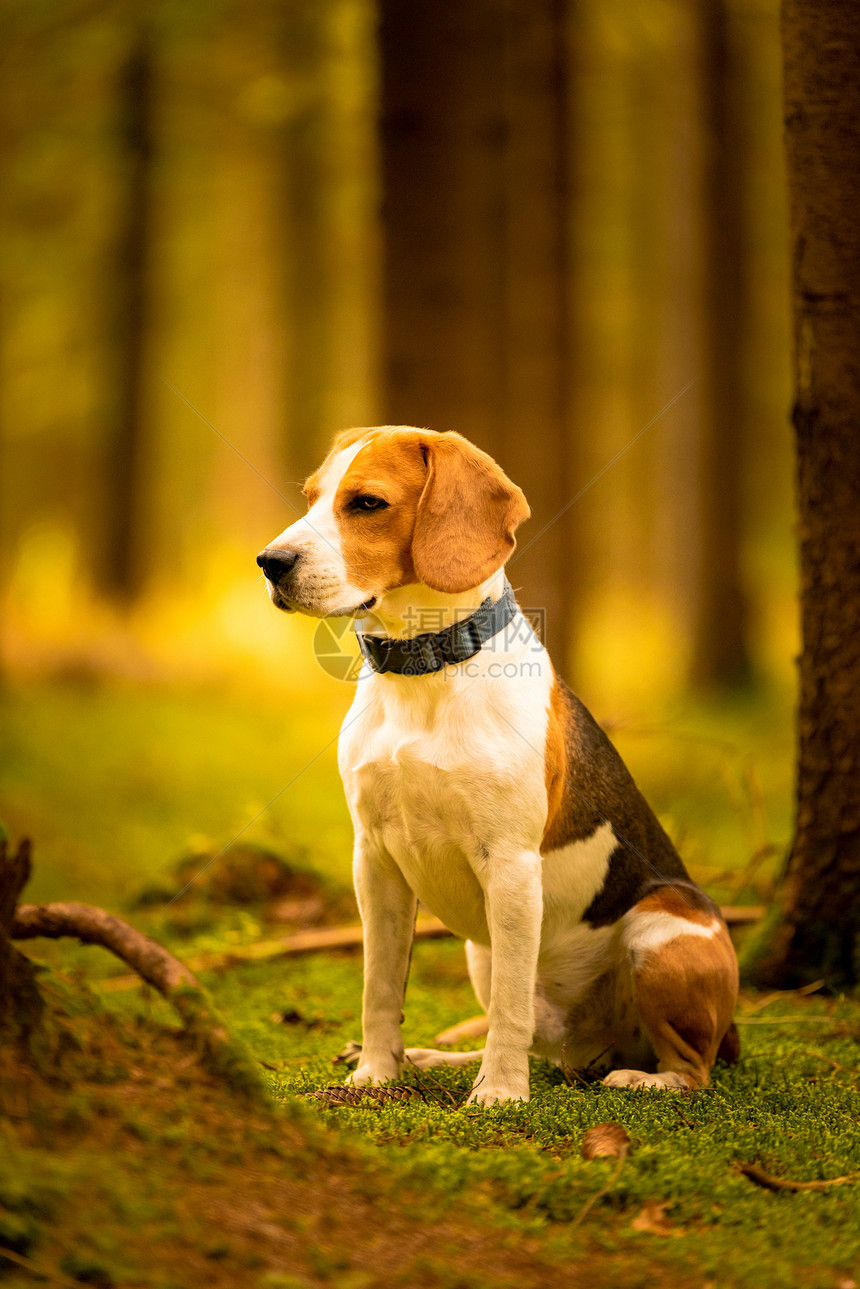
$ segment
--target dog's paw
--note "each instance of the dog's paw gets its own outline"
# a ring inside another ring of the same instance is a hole
[[[493,1083],[479,1080],[473,1087],[467,1100],[466,1104],[487,1107],[506,1102],[528,1102],[530,1096],[528,1082],[507,1084],[501,1082]]]
[[[391,1062],[372,1064],[359,1063],[356,1069],[344,1080],[347,1085],[356,1087],[375,1086],[382,1085],[397,1079],[400,1073],[400,1064],[392,1060]]]
[[[637,1088],[667,1089],[675,1091],[684,1090],[690,1090],[690,1083],[686,1075],[670,1071],[662,1073],[648,1073],[641,1071],[626,1069],[612,1071],[602,1080],[603,1086],[614,1088],[628,1087]]]

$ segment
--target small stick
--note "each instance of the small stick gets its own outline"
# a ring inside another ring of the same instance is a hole
[[[561,1068],[565,1079],[569,1086],[574,1086],[570,1077],[571,1073],[585,1088],[589,1086],[587,1081],[578,1070],[567,1064],[566,1057],[567,1040],[562,1045],[562,1053]]]
[[[858,1178],[858,1174],[842,1176],[837,1178],[804,1182],[781,1178],[768,1173],[755,1164],[735,1161],[735,1168],[752,1182],[768,1190],[793,1192],[812,1191],[818,1192],[825,1191],[832,1186],[854,1183]]]
[[[58,1272],[43,1267],[22,1255],[15,1252],[3,1246],[0,1246],[0,1257],[5,1258],[21,1266],[40,1278],[62,1286],[70,1286],[74,1289],[80,1289],[81,1281],[68,1278]]]
[[[695,1131],[695,1126],[685,1115],[677,1101],[673,1101],[672,1104],[679,1116],[689,1129]]]
[[[457,1100],[451,1092],[434,1076],[430,1074],[428,1070],[420,1071],[418,1066],[411,1058],[407,1057],[407,1061],[422,1093],[424,1092],[420,1074],[424,1074],[430,1082],[440,1089],[451,1105],[455,1108],[457,1107]]]
[[[852,1067],[846,1067],[821,1053],[815,1051],[811,1049],[800,1049],[798,1054],[804,1054],[826,1063],[833,1067],[834,1072],[839,1071],[852,1075],[856,1075],[860,1074],[860,1068]]]
[[[792,1016],[790,1017],[776,1017],[772,1018],[762,1017],[735,1017],[735,1024],[742,1025],[746,1024],[757,1025],[796,1024],[833,1023],[833,1018],[829,1016]]]
[[[768,1006],[773,1002],[784,998],[805,997],[821,989],[825,983],[824,977],[794,990],[774,991],[769,993],[746,1008],[745,1016],[750,1016]]]

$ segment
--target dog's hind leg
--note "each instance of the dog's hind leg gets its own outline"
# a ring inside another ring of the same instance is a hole
[[[707,1086],[711,1068],[718,1054],[727,1057],[738,984],[737,960],[724,923],[718,915],[690,909],[672,888],[661,888],[625,915],[624,943],[627,951],[637,1009],[657,1059],[656,1074],[634,1069],[616,1069],[603,1080],[605,1086],[686,1089]]]

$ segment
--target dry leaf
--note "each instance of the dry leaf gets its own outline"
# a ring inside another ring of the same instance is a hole
[[[584,1134],[581,1147],[581,1155],[588,1160],[601,1157],[623,1158],[629,1152],[631,1144],[628,1134],[618,1123],[606,1122],[594,1126]]]
[[[667,1204],[654,1201],[647,1201],[643,1208],[631,1224],[632,1229],[664,1236],[676,1237],[684,1234],[683,1228],[677,1226],[666,1216]]]

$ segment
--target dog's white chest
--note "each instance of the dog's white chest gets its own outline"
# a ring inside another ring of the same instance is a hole
[[[508,718],[501,693],[493,707],[475,704],[481,689],[478,683],[458,700],[453,693],[431,712],[387,710],[370,705],[366,718],[344,728],[340,752],[341,770],[351,808],[361,831],[374,835],[396,863],[420,901],[460,936],[489,944],[484,893],[490,865],[519,847],[535,852],[546,817],[546,793],[542,759],[503,735]],[[540,748],[545,736],[546,710],[539,693],[529,735]]]
[[[347,785],[349,796],[365,827],[376,834],[424,905],[444,921],[456,934],[485,943],[489,943],[483,889],[480,878],[481,822],[471,807],[458,771],[428,762],[414,743],[404,743],[388,757],[365,761],[350,772]]]

